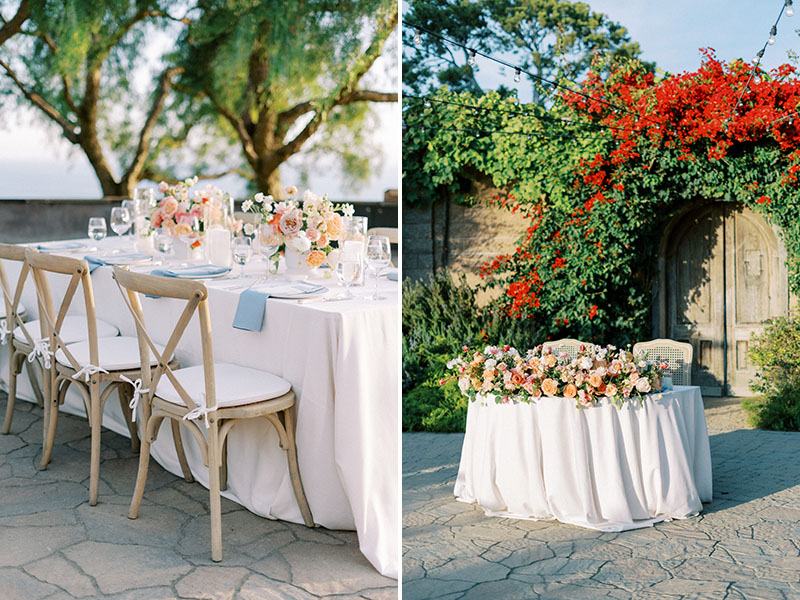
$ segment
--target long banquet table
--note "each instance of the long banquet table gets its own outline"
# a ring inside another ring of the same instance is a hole
[[[398,403],[399,294],[397,282],[380,279],[381,301],[364,300],[365,289],[357,290],[357,299],[333,302],[268,299],[262,332],[250,332],[231,328],[240,292],[220,289],[231,284],[230,280],[208,280],[214,360],[268,370],[290,381],[297,396],[297,441],[299,468],[305,491],[316,523],[329,529],[356,530],[361,551],[381,574],[397,579],[399,570]],[[237,424],[228,438],[228,490],[222,494],[261,516],[302,523],[301,514],[292,491],[285,454],[279,447],[277,435],[267,420],[251,420]],[[91,274],[98,317],[117,326],[123,335],[135,335],[134,323],[111,276],[112,267],[101,266]],[[165,344],[183,306],[182,300],[143,298],[143,309],[154,342]],[[151,455],[171,473],[182,475],[168,426],[162,427]],[[190,325],[175,353],[182,366],[201,365],[199,327]],[[183,442],[196,480],[208,487],[208,474],[195,443],[186,435]],[[122,435],[129,435],[117,401],[106,403],[103,425]],[[62,410],[73,414],[86,415],[79,394],[71,389]],[[32,319],[37,318],[35,290],[30,277],[22,299]],[[33,402],[34,396],[24,368],[19,380],[18,397]],[[19,272],[17,263],[5,262],[10,281],[15,283]],[[50,277],[55,297],[66,284],[60,276]],[[0,373],[7,382],[8,352],[1,352]],[[83,313],[82,298],[73,301],[72,312]],[[322,281],[333,288],[334,281]],[[132,473],[131,492],[136,478]],[[253,271],[259,264],[247,265]],[[82,257],[84,253],[64,255]]]
[[[606,400],[591,408],[577,409],[574,400],[556,397],[542,397],[530,404],[502,405],[478,401],[469,404],[465,436],[455,490],[457,500],[480,505],[488,515],[537,520],[554,520],[603,531],[617,531],[648,526],[663,520],[686,518],[696,515],[702,510],[702,503],[712,501],[712,483],[710,449],[702,399],[699,387],[677,386],[674,391],[647,396],[643,403],[628,402],[619,410]]]

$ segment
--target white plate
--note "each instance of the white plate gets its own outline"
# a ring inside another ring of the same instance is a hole
[[[282,299],[295,299],[310,298],[326,294],[330,290],[325,286],[320,286],[321,289],[313,291],[302,291],[304,287],[302,284],[290,283],[279,284],[255,286],[256,290],[268,293],[270,297]]]
[[[35,244],[32,246],[43,252],[76,252],[85,250],[89,247],[85,243],[73,241],[58,241],[54,242]]]
[[[112,255],[111,256],[98,258],[108,265],[128,266],[129,265],[141,265],[151,263],[153,259],[151,256],[121,255],[116,257]]]

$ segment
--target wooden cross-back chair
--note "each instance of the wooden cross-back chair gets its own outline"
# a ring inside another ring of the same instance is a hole
[[[286,451],[292,487],[306,526],[314,527],[313,518],[305,496],[298,467],[294,431],[294,412],[295,396],[289,382],[269,372],[225,363],[215,363],[213,359],[207,288],[200,282],[139,274],[115,267],[114,274],[136,323],[142,356],[149,351],[157,357],[155,370],[143,364],[141,385],[149,390],[142,406],[143,430],[138,474],[129,514],[132,519],[137,518],[146,483],[149,460],[150,446],[155,440],[161,423],[166,417],[173,425],[173,434],[179,424],[186,427],[198,444],[204,463],[209,468],[209,481],[212,561],[222,561],[220,489],[227,489],[227,437],[234,425],[242,419],[264,418],[272,424],[278,435],[281,448]],[[186,304],[164,348],[158,348],[148,333],[139,294],[185,300]],[[195,313],[199,322],[203,364],[174,370],[168,362]],[[181,447],[178,456],[185,478],[191,482],[191,473]]]
[[[25,247],[15,245],[0,243],[0,287],[3,297],[3,311],[0,317],[0,344],[7,341],[9,352],[9,380],[8,401],[2,429],[2,434],[8,434],[11,428],[16,400],[17,378],[25,365],[38,403],[43,408],[43,395],[39,382],[45,379],[42,375],[42,366],[34,357],[30,360],[26,360],[34,350],[35,340],[41,337],[40,321],[35,321],[25,324],[26,311],[20,300],[30,271],[29,265],[25,259]],[[2,260],[20,262],[20,273],[15,287],[11,288]]]
[[[570,338],[565,338],[558,340],[545,342],[542,346],[544,351],[551,348],[554,353],[567,352],[568,356],[572,359],[576,358],[582,344],[587,350],[593,349],[593,344]]]
[[[44,417],[46,432],[39,469],[45,470],[50,461],[56,434],[59,411],[70,385],[75,385],[83,400],[91,431],[91,445],[89,499],[91,506],[97,503],[99,480],[101,428],[104,405],[113,391],[117,390],[121,408],[129,429],[133,451],[138,451],[139,445],[137,430],[132,417],[132,406],[138,398],[140,371],[140,357],[137,338],[117,335],[117,327],[96,318],[93,290],[88,263],[84,260],[41,253],[28,249],[25,254],[34,276],[44,336],[36,343],[35,350],[49,371],[48,397],[45,403]],[[60,274],[70,278],[56,308],[47,273]],[[69,317],[67,313],[80,288],[82,290],[85,315]],[[80,341],[71,340],[68,323],[75,324],[75,319],[86,333]],[[108,385],[101,391],[102,384]]]

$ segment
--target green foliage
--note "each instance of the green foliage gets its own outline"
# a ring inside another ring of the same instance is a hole
[[[402,422],[404,431],[463,432],[465,427],[468,398],[462,395],[455,381],[449,381],[440,386],[438,382],[426,382],[404,395]]]
[[[749,360],[757,367],[756,376],[750,384],[751,390],[760,396],[744,402],[744,408],[748,411],[751,424],[759,428],[787,431],[800,431],[800,318],[795,314],[789,316],[770,319],[762,333],[753,336],[748,353]]]
[[[422,43],[418,46],[414,44],[415,29],[409,25],[418,24],[426,29],[487,54],[502,54],[512,63],[543,78],[563,77],[574,80],[587,71],[597,53],[604,53],[613,58],[637,58],[640,54],[639,45],[630,41],[627,30],[603,14],[593,12],[588,4],[563,0],[462,0],[454,2],[441,2],[429,0],[410,0],[405,16],[403,78],[404,86],[415,93],[426,93],[444,84],[454,91],[480,93],[481,88],[468,62],[469,54],[467,50],[446,44],[434,36],[420,31]],[[537,85],[537,91],[547,92]]]

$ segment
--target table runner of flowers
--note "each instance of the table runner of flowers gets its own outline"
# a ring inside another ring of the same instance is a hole
[[[645,351],[636,353],[610,345],[605,347],[581,345],[576,357],[572,358],[565,352],[554,352],[553,348],[540,345],[523,355],[513,347],[505,346],[488,346],[482,351],[475,351],[466,346],[462,348],[463,354],[448,362],[448,368],[455,370],[461,392],[472,401],[493,399],[498,404],[530,403],[543,396],[573,398],[578,408],[595,406],[601,399],[607,399],[619,409],[626,402],[637,400],[641,403],[647,394],[662,391],[661,375],[669,367],[665,362],[647,360]]]

